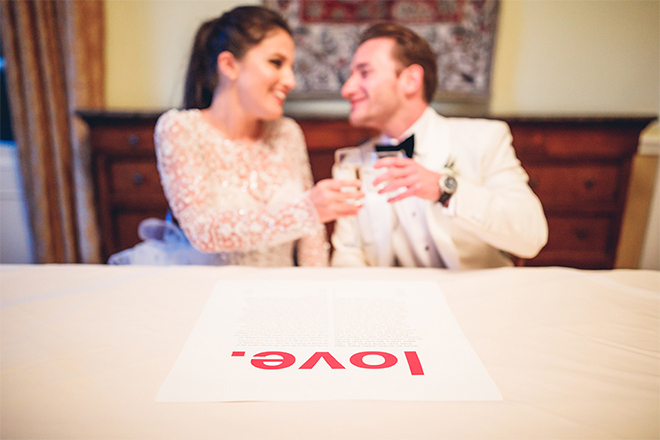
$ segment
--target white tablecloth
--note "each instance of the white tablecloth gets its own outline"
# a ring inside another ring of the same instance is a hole
[[[241,267],[115,267],[90,265],[36,266],[0,266],[0,320],[1,330],[0,433],[2,438],[270,438],[412,439],[416,438],[497,439],[660,438],[660,271],[584,271],[556,268],[512,268],[465,272],[428,269],[261,269]],[[431,280],[437,282],[460,326],[505,399],[497,402],[413,402],[367,401],[202,403],[155,403],[155,397],[195,325],[215,282],[222,279],[379,280]]]

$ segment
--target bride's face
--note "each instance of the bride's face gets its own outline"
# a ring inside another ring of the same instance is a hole
[[[281,117],[283,112],[283,105],[287,95],[295,86],[295,80],[293,72],[294,52],[294,42],[286,31],[279,29],[272,31],[257,45],[248,50],[245,54],[237,63],[239,68],[236,82],[238,93],[239,101],[246,111],[260,119],[271,120]]]

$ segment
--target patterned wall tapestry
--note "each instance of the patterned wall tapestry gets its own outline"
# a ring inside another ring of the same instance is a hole
[[[427,40],[438,57],[439,75],[439,89],[435,99],[446,101],[485,101],[489,98],[491,63],[497,20],[498,0],[439,0],[433,1],[417,0],[413,1],[395,0],[264,0],[265,5],[281,13],[293,28],[296,45],[296,58],[295,71],[297,86],[292,98],[337,98],[341,87],[348,77],[351,57],[356,47],[359,33],[372,23],[379,21],[394,21],[408,26]]]

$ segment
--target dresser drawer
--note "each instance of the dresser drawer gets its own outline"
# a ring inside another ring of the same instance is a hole
[[[600,217],[548,217],[549,238],[546,245],[535,259],[525,261],[525,266],[545,266],[552,265],[572,267],[586,269],[603,269],[612,267],[614,258],[613,239],[613,234],[616,223],[613,218],[604,216]]]
[[[609,238],[613,225],[613,220],[608,217],[548,217],[549,239],[544,249],[549,251],[559,249],[573,251],[583,251],[587,250],[599,253],[605,254],[609,252]]]
[[[145,155],[154,156],[154,125],[149,124],[145,125],[129,125],[103,126],[97,127],[90,133],[90,141],[96,151],[102,153],[110,155]]]
[[[513,139],[513,146],[520,157],[531,157],[537,160],[554,159],[570,160],[595,158],[612,160],[630,157],[636,150],[638,142],[635,136],[639,134],[639,129],[635,129],[615,123],[605,121],[588,123],[576,121],[558,121],[541,126],[529,122],[513,121],[509,122]]]
[[[573,166],[569,165],[555,166],[550,165],[540,166],[524,166],[530,178],[529,184],[542,202],[545,209],[550,210],[571,207],[582,209],[588,206],[604,209],[609,207],[614,208],[619,196],[620,180],[620,167],[613,165],[595,165],[591,166],[579,165]]]
[[[110,169],[111,192],[134,192],[155,193],[162,192],[162,188],[159,175],[155,161],[147,160],[140,161],[135,160],[131,161],[118,161],[111,164]]]
[[[133,160],[110,162],[108,177],[109,182],[108,195],[110,206],[115,208],[140,210],[149,209],[162,209],[166,212],[168,205],[160,181],[159,175],[155,161],[151,160]]]

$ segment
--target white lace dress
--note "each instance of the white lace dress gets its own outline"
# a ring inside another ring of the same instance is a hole
[[[145,242],[112,257],[109,263],[176,264],[232,264],[262,266],[290,266],[294,264],[294,249],[297,249],[297,264],[308,266],[323,266],[328,264],[328,245],[324,226],[306,192],[313,184],[304,137],[299,126],[289,117],[267,122],[263,137],[256,142],[246,143],[227,140],[223,133],[205,121],[199,110],[170,110],[159,118],[155,132],[156,151],[161,181],[168,202],[185,236],[172,225],[152,219],[141,225],[140,232]]]

